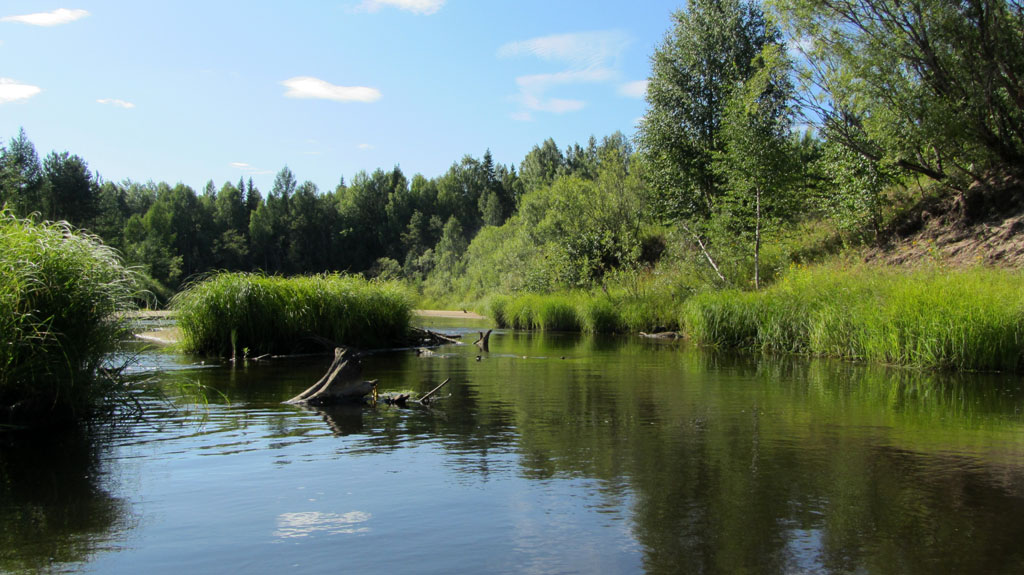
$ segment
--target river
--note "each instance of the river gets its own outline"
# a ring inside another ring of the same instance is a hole
[[[1024,391],[1019,377],[1006,375],[943,375],[806,358],[753,356],[702,351],[679,341],[495,331],[488,354],[469,346],[445,346],[422,358],[411,351],[379,353],[364,360],[364,376],[380,380],[380,390],[428,390],[447,377],[446,397],[429,409],[378,406],[315,410],[281,404],[321,376],[330,358],[289,360],[235,366],[152,351],[141,352],[137,369],[151,373],[156,383],[137,393],[144,414],[79,433],[31,438],[8,434],[0,440],[0,572],[209,573],[1024,573]],[[427,320],[449,331],[473,333],[482,323]]]

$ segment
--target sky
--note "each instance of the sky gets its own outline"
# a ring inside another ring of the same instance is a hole
[[[0,140],[6,142],[23,128],[42,158],[51,151],[66,151],[81,156],[103,180],[184,183],[200,191],[209,179],[219,185],[248,177],[267,192],[276,173],[286,164],[300,181],[310,180],[326,192],[358,171],[400,166],[405,174],[437,177],[467,154],[480,158],[488,148],[497,163],[518,165],[533,146],[553,137],[560,148],[621,131],[631,138],[647,107],[643,97],[652,52],[663,39],[682,0],[349,0],[329,1],[213,0],[81,1],[69,4],[8,0],[0,4]]]

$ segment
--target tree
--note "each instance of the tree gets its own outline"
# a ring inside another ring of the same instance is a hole
[[[524,159],[520,166],[520,177],[523,183],[525,192],[529,192],[551,184],[564,167],[565,159],[553,139],[549,138],[539,146],[534,146]]]
[[[727,189],[721,207],[728,226],[743,235],[753,235],[754,274],[754,289],[760,288],[760,254],[763,229],[793,214],[793,179],[797,169],[795,148],[792,135],[793,111],[790,105],[793,89],[790,77],[791,65],[780,46],[768,45],[756,59],[756,70],[748,80],[736,88],[727,105],[721,131],[724,149],[715,156],[715,170],[726,181]]]
[[[718,212],[720,199],[727,190],[723,175],[714,167],[715,157],[725,151],[722,129],[728,103],[737,88],[755,73],[754,59],[766,46],[779,44],[780,33],[767,22],[759,5],[743,0],[692,0],[687,10],[674,13],[675,25],[652,56],[652,70],[647,93],[649,109],[639,126],[638,143],[647,163],[646,177],[653,190],[663,216],[676,221],[693,239],[719,278],[726,281],[710,252],[706,231],[707,226]]]
[[[66,220],[78,226],[84,225],[93,218],[96,208],[96,186],[87,164],[81,157],[65,152],[51,152],[43,161],[43,172],[47,181],[46,192],[44,200],[44,213],[49,220]]]
[[[24,216],[32,212],[44,210],[43,202],[46,182],[43,170],[34,146],[22,127],[16,137],[10,140],[7,146],[0,148],[0,206],[6,204],[17,213]]]
[[[773,4],[797,47],[802,48],[803,103],[811,119],[821,123],[827,136],[886,169],[896,168],[920,174],[962,190],[972,181],[1019,170],[1024,163],[1024,37],[1024,4],[1017,0],[913,0],[905,2],[846,0],[776,0]]]
[[[675,26],[652,56],[652,70],[647,93],[649,109],[639,125],[638,144],[648,163],[650,182],[660,199],[664,214],[692,224],[710,218],[724,189],[722,177],[713,168],[713,157],[724,150],[721,132],[726,106],[736,86],[754,74],[753,60],[766,45],[779,43],[780,34],[766,22],[763,12],[757,4],[743,0],[691,0],[687,10],[674,13]]]

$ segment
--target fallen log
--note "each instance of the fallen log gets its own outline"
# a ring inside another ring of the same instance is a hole
[[[678,332],[660,332],[652,333],[640,332],[639,335],[644,338],[661,339],[678,339],[680,336]]]
[[[457,345],[464,345],[464,342],[458,340],[459,335],[447,335],[425,329],[413,327],[412,331],[420,335],[419,343],[425,345],[440,345],[447,343]]]
[[[375,391],[377,381],[364,381],[358,380],[361,370],[358,358],[354,353],[350,357],[349,350],[342,348],[336,348],[334,360],[323,377],[312,386],[298,395],[285,402],[289,404],[326,405],[330,404],[349,403],[362,401],[365,396]]]
[[[432,401],[432,397],[444,386],[450,381],[450,378],[446,378],[443,382],[416,401],[422,405],[428,405]]]

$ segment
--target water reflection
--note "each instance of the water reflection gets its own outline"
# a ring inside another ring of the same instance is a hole
[[[109,549],[120,535],[134,524],[128,504],[121,499],[110,494],[99,455],[100,449],[88,433],[72,431],[56,435],[0,434],[0,572],[10,573],[72,570],[70,565],[86,561],[101,549]]]
[[[600,571],[792,573],[1023,572],[1024,527],[1024,392],[1017,377],[933,374],[802,358],[775,358],[704,352],[676,343],[636,339],[496,332],[487,355],[470,346],[452,346],[429,358],[409,352],[374,355],[365,361],[364,376],[381,381],[381,391],[425,392],[449,377],[448,397],[430,409],[344,407],[314,410],[280,405],[319,377],[331,358],[175,371],[163,394],[174,401],[151,400],[148,419],[117,438],[106,464],[113,470],[135,460],[144,495],[95,477],[105,471],[95,446],[43,447],[41,451],[69,450],[87,453],[78,472],[60,471],[65,463],[25,461],[1,466],[4,501],[39,501],[22,478],[17,492],[8,478],[41,467],[51,475],[80,474],[63,503],[95,507],[98,524],[66,522],[65,540],[90,540],[92,547],[64,556],[70,562],[101,555],[100,570],[127,571],[147,564],[146,547],[99,553],[126,530],[126,505],[106,492],[131,500],[141,515],[163,520],[140,525],[140,539],[189,534],[179,545],[206,548],[212,561],[244,541],[269,568],[295,565],[310,556],[358,556],[364,549],[390,549],[387,557],[348,566],[379,571]],[[4,511],[4,549],[24,547],[35,539],[21,535],[25,519]],[[219,390],[200,407],[172,378]],[[281,542],[270,556],[258,555],[259,544]],[[29,548],[24,554],[47,557],[54,551]],[[5,453],[3,463],[28,457]]]

